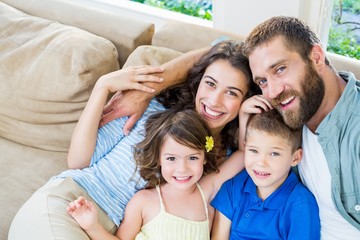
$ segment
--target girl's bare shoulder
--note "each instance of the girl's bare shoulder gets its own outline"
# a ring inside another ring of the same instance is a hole
[[[135,194],[133,198],[130,200],[134,201],[131,203],[138,208],[140,207],[138,206],[142,206],[143,225],[147,223],[152,219],[159,213],[160,209],[160,201],[159,196],[156,189],[152,189],[147,189],[141,190]]]
[[[158,199],[158,194],[155,188],[151,188],[153,189],[144,189],[139,191],[133,196],[132,200],[139,203],[148,203],[153,201],[157,199]]]

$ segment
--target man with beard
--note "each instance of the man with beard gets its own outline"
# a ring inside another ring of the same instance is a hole
[[[358,137],[360,133],[360,83],[351,72],[336,72],[328,60],[317,36],[306,25],[296,18],[286,17],[274,17],[257,26],[246,39],[245,53],[249,58],[254,82],[261,88],[263,95],[282,115],[286,124],[293,128],[303,127],[303,142],[304,156],[298,167],[302,182],[309,188],[314,195],[319,206],[321,225],[321,239],[360,239],[360,143]]]

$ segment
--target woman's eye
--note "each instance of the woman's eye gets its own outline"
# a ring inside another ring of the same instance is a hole
[[[214,87],[215,85],[213,82],[207,81],[206,84],[211,87]]]
[[[237,93],[236,93],[232,91],[228,91],[227,93],[231,96],[236,96],[234,97],[238,96]]]
[[[199,158],[195,156],[192,156],[188,159],[193,160],[198,160]]]

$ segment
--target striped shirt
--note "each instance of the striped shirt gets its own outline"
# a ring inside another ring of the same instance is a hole
[[[133,158],[133,146],[143,140],[144,136],[144,126],[146,121],[149,116],[157,112],[165,109],[162,105],[155,100],[152,100],[147,109],[131,131],[126,137],[123,133],[123,129],[128,117],[117,118],[99,129],[95,150],[90,163],[89,167],[83,169],[67,170],[53,178],[61,178],[72,177],[81,187],[85,189],[92,198],[108,215],[108,216],[118,227],[123,218],[125,207],[129,200],[136,192],[144,187],[146,183],[140,176],[138,171],[136,171],[136,164]]]

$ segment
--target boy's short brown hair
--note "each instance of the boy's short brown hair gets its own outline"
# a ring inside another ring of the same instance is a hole
[[[270,135],[279,136],[287,140],[292,147],[293,152],[300,148],[302,144],[302,128],[294,129],[290,128],[283,120],[283,118],[277,110],[273,109],[268,111],[265,111],[259,114],[255,114],[251,115],[248,121],[246,131],[245,142],[247,138],[250,131],[247,130],[251,129],[261,131],[262,131]]]

